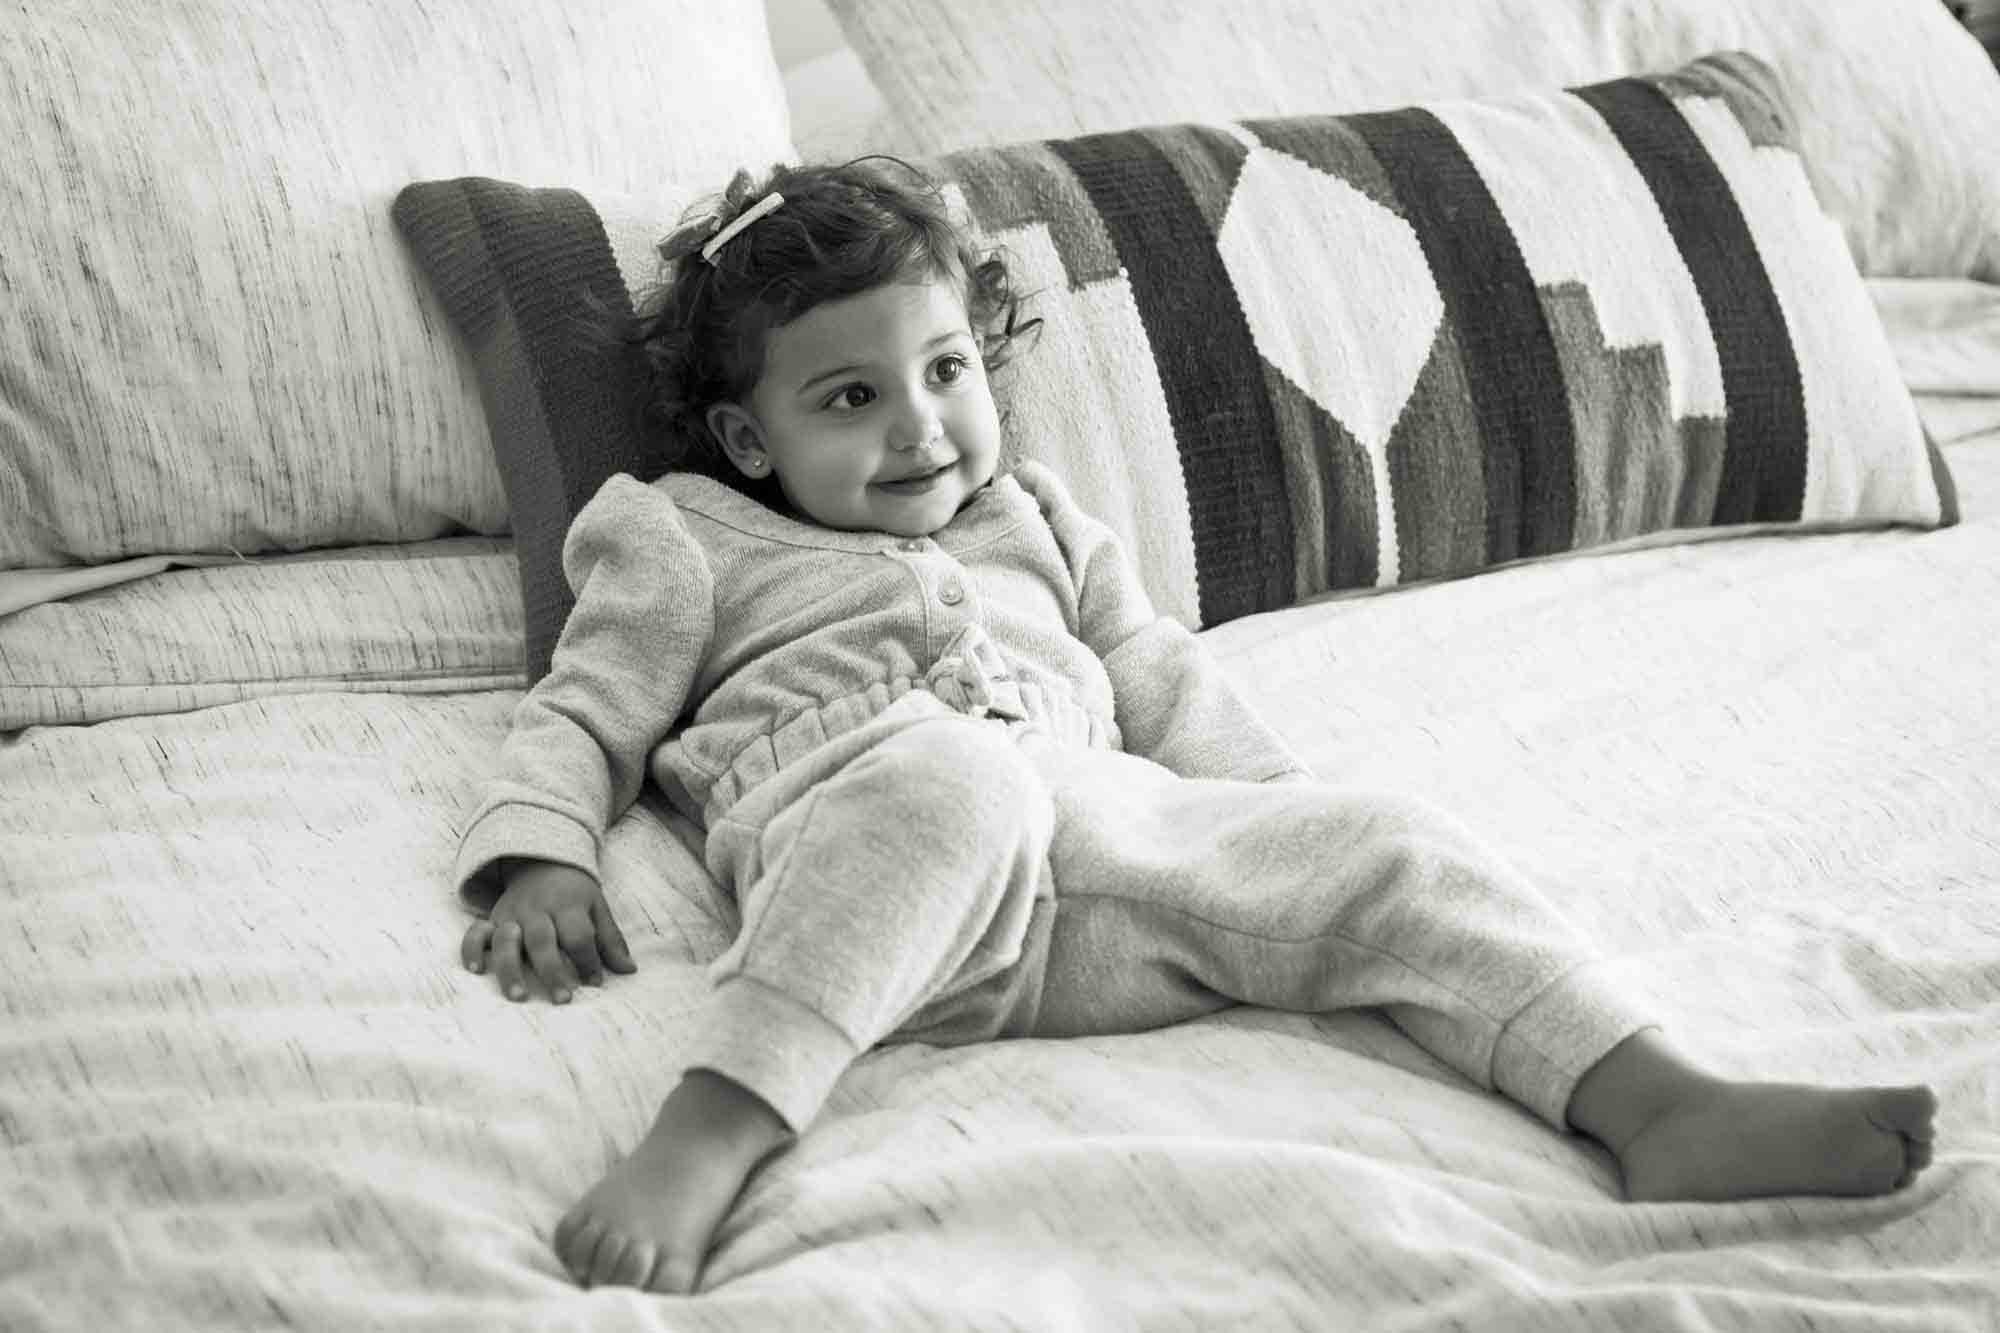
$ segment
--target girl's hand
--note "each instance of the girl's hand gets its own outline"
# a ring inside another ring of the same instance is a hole
[[[568,1003],[577,984],[602,985],[604,969],[629,974],[638,969],[595,879],[584,871],[563,864],[522,860],[506,871],[506,887],[487,918],[471,924],[462,941],[463,965],[476,974],[490,970],[510,1001],[528,997],[523,962],[544,985],[555,1003]]]

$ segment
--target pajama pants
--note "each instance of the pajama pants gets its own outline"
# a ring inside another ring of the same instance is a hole
[[[708,866],[738,896],[741,930],[710,973],[715,988],[701,1015],[686,1067],[716,1070],[763,1098],[799,1134],[858,1055],[885,1041],[963,1042],[1145,1031],[1244,1003],[1304,1013],[1377,1005],[1411,1038],[1481,1086],[1499,1090],[1563,1130],[1569,1096],[1584,1071],[1648,1021],[1601,981],[1593,952],[1529,886],[1443,814],[1403,798],[1312,783],[1262,784],[1184,779],[1142,757],[1057,743],[1031,723],[969,718],[916,691],[866,725],[833,740],[750,791],[708,829]]]

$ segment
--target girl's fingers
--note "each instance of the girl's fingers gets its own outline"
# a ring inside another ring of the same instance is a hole
[[[522,928],[519,922],[507,919],[494,928],[489,947],[490,964],[493,974],[503,993],[512,1001],[526,999],[527,991],[523,975],[522,942]]]
[[[554,1002],[567,1003],[578,984],[602,985],[605,969],[625,974],[638,970],[622,933],[601,898],[587,908],[577,907],[563,911],[559,917],[530,910],[525,920],[510,914],[497,921],[490,918],[472,922],[461,939],[462,965],[476,974],[490,972],[503,993],[512,1001],[528,998],[527,974],[530,970],[546,985]]]
[[[580,908],[566,911],[556,919],[555,927],[562,950],[574,966],[581,981],[588,985],[601,985],[603,978],[603,965],[597,947],[597,941],[589,912]]]
[[[636,972],[637,966],[630,953],[628,945],[607,904],[601,898],[592,904],[590,912],[605,963],[613,972],[624,973]]]
[[[492,924],[484,919],[474,921],[463,936],[461,948],[462,962],[466,969],[476,974],[485,971],[488,945],[494,931]]]
[[[526,926],[524,938],[529,959],[536,974],[548,989],[555,1003],[567,1003],[577,983],[575,973],[561,951],[555,925],[549,916],[543,914],[532,917]]]

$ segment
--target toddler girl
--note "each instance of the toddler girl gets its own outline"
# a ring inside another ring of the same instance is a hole
[[[645,1138],[560,1220],[554,1246],[576,1280],[690,1292],[717,1226],[758,1161],[808,1127],[841,1072],[875,1044],[1130,1032],[1189,1019],[1240,1002],[1311,1012],[1371,1004],[1459,1072],[1611,1150],[1632,1199],[1720,1199],[1787,1193],[1872,1194],[1900,1187],[1928,1162],[1934,1099],[1924,1087],[1839,1089],[1726,1081],[1695,1068],[1604,981],[1589,949],[1517,875],[1442,816],[1398,798],[1317,783],[1236,694],[1195,636],[1154,611],[1114,538],[1041,466],[1001,467],[1001,432],[987,377],[1024,330],[1002,260],[974,251],[928,184],[867,161],[737,176],[715,212],[663,245],[674,268],[641,327],[660,385],[654,407],[687,444],[682,467],[650,485],[614,476],[573,522],[564,557],[576,601],[548,675],[526,696],[458,859],[462,892],[491,911],[463,937],[464,962],[523,999],[531,972],[557,1000],[633,964],[596,880],[600,841],[649,777],[706,830],[706,865],[740,906],[741,931],[719,960],[677,1084]]]

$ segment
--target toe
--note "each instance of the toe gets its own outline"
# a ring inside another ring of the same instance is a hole
[[[649,1286],[657,1260],[657,1252],[655,1246],[648,1242],[633,1238],[628,1243],[618,1264],[606,1280],[611,1284],[640,1288]]]
[[[1884,1099],[1883,1110],[1896,1131],[1911,1139],[1928,1141],[1934,1134],[1934,1120],[1938,1107],[1938,1099],[1930,1087],[1918,1085],[1891,1090]]]
[[[1918,1175],[1930,1165],[1932,1158],[1932,1146],[1929,1140],[1905,1139],[1903,1143],[1904,1155],[1904,1168],[1895,1188],[1900,1189],[1912,1183]]]
[[[685,1295],[693,1293],[698,1274],[697,1263],[686,1255],[664,1250],[659,1256],[647,1285],[649,1290],[665,1294]]]
[[[630,1239],[622,1233],[607,1230],[601,1238],[590,1263],[588,1285],[593,1287],[608,1284],[620,1265],[630,1247]]]
[[[604,1233],[604,1227],[599,1221],[586,1215],[570,1230],[567,1244],[557,1251],[572,1278],[580,1284],[587,1283],[591,1264],[597,1247]]]
[[[1903,1168],[1891,1188],[1891,1192],[1900,1191],[1912,1185],[1928,1164],[1927,1159],[1921,1160],[1913,1150],[1907,1153]]]
[[[1863,1105],[1863,1115],[1876,1130],[1910,1139],[1927,1141],[1934,1136],[1934,1119],[1937,1107],[1935,1095],[1926,1087],[1915,1087],[1872,1090]]]

